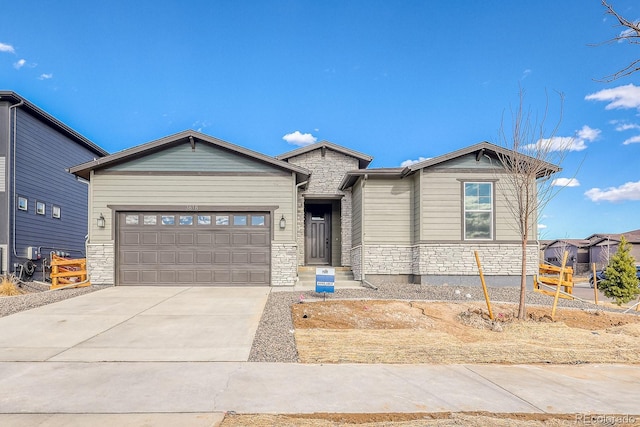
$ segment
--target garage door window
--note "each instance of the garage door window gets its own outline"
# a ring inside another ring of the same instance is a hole
[[[179,224],[182,226],[188,226],[193,225],[193,216],[189,215],[181,215],[180,217]]]
[[[127,225],[137,225],[139,222],[139,216],[137,215],[126,215],[125,217],[125,221]]]
[[[264,226],[265,224],[265,216],[263,215],[252,215],[251,218],[251,225],[254,226]]]
[[[171,216],[163,215],[162,218],[162,225],[174,225],[175,223],[175,218],[172,214]]]
[[[224,215],[220,216],[216,216],[216,225],[229,225],[229,216],[227,215]]]
[[[144,215],[144,220],[143,218],[144,224],[145,225],[156,225],[157,223],[157,216],[155,215]]]
[[[209,215],[199,215],[198,218],[198,225],[211,225],[211,216]]]
[[[233,220],[233,225],[236,226],[243,226],[247,225],[247,216],[245,215],[234,215]]]

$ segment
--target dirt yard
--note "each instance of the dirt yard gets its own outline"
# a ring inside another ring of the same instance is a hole
[[[516,320],[517,306],[508,304],[496,304],[492,306],[495,321],[490,321],[486,306],[478,302],[463,303],[356,300],[320,301],[292,305],[292,311],[297,349],[301,363],[493,363],[516,364],[551,363],[560,364],[595,363],[640,363],[640,315],[558,308],[553,322],[550,307],[528,307],[528,321]]]
[[[633,426],[640,425],[639,420],[634,417],[619,415],[608,415],[608,420],[615,420],[615,424],[597,418],[591,419],[580,419],[578,414],[501,414],[476,412],[474,413],[397,413],[375,414],[331,414],[255,415],[251,414],[243,415],[230,414],[225,417],[220,427],[243,427],[248,426],[265,427],[269,426],[288,427],[324,427],[347,426],[374,427],[457,427],[461,426],[470,427],[485,427],[489,426],[502,427],[558,427],[582,425],[602,425]]]
[[[599,311],[588,311],[559,308],[553,321],[549,307],[529,307],[527,321],[516,320],[517,307],[509,304],[493,304],[494,321],[490,321],[485,304],[473,302],[467,303],[339,300],[322,302],[306,302],[291,306],[297,347],[301,363],[527,363],[640,363],[640,316]],[[613,418],[618,426],[640,425],[640,419],[622,415],[608,415],[609,419],[579,419],[577,414],[504,414],[476,412],[466,413],[309,414],[280,415],[260,414],[227,414],[220,427],[260,426],[305,427],[328,427],[356,425],[362,427],[468,426],[473,427],[495,426],[499,427],[572,426],[579,424],[604,425]]]

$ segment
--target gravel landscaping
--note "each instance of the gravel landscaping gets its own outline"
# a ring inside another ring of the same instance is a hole
[[[70,289],[62,289],[50,291],[48,284],[33,282],[22,283],[18,289],[27,293],[14,296],[0,296],[0,317],[7,316],[19,312],[35,308],[52,303],[103,289],[109,287],[104,285],[94,285],[80,288]]]

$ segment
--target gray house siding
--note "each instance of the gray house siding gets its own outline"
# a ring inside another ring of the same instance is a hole
[[[77,163],[103,156],[106,152],[78,133],[14,92],[0,90],[0,184],[0,251],[2,255],[1,271],[13,272],[26,261],[27,246],[41,247],[43,256],[53,249],[68,252],[75,256],[81,256],[84,251],[84,244],[87,227],[87,185],[77,181],[66,169]],[[26,199],[28,210],[18,210],[18,195]],[[52,218],[52,209],[54,205],[60,208],[61,218]],[[44,206],[43,216],[36,213],[37,201]]]
[[[411,244],[412,239],[411,208],[411,191],[412,183],[410,179],[400,180],[390,180],[368,179],[366,183],[366,203],[365,244]]]
[[[10,133],[9,121],[10,111],[8,102],[0,102],[0,179],[1,183],[0,188],[0,272],[5,272],[8,268],[8,261],[7,257],[9,240],[10,219],[9,204],[9,192],[8,183],[9,173],[8,156]]]
[[[354,247],[359,246],[362,242],[362,189],[359,182],[353,186],[352,197],[352,246]]]
[[[261,162],[240,156],[236,153],[232,153],[224,149],[206,144],[199,143],[193,148],[188,144],[180,144],[129,162],[112,166],[108,170],[117,171],[131,171],[142,172],[146,171],[207,172],[260,173],[274,171],[273,167]]]
[[[16,195],[28,198],[28,211],[16,210],[15,217],[16,236],[15,247],[17,256],[11,253],[10,266],[15,262],[24,262],[28,246],[42,247],[42,255],[46,256],[52,249],[67,252],[76,257],[83,257],[85,251],[84,244],[87,231],[87,209],[88,187],[66,170],[73,165],[91,160],[96,157],[95,153],[69,139],[59,132],[44,124],[28,113],[19,109],[17,116],[17,142],[15,164]],[[44,203],[45,208],[44,215],[36,214],[36,202]],[[53,218],[52,213],[53,206],[60,207],[60,218]]]

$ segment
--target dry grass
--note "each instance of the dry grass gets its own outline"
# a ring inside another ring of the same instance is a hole
[[[17,287],[18,279],[13,275],[6,274],[1,276],[0,277],[0,296],[13,296],[25,293]]]
[[[374,414],[301,414],[281,415],[259,414],[227,414],[220,426],[225,427],[241,427],[248,426],[265,427],[269,426],[290,427],[324,427],[347,426],[374,427],[429,427],[433,426],[446,427],[462,426],[473,427],[484,427],[488,426],[503,427],[549,427],[574,426],[579,423],[576,414],[542,414],[532,413],[510,414],[500,414],[481,412],[472,412],[468,413],[396,413]],[[629,423],[625,421],[615,424],[619,426],[627,426],[638,425],[635,417],[616,416],[619,421],[629,419]]]
[[[546,312],[547,308],[529,309],[531,320],[523,322],[513,318],[514,306],[496,305],[493,311],[504,321],[494,322],[488,321],[479,304],[433,303],[420,302],[408,303],[394,301],[386,302],[335,301],[331,304],[318,303],[294,306],[295,337],[300,361],[306,363],[491,363],[518,364],[543,363],[567,364],[586,363],[640,363],[640,316],[566,309],[558,311],[555,323]],[[366,321],[358,321],[359,316],[366,317]]]

